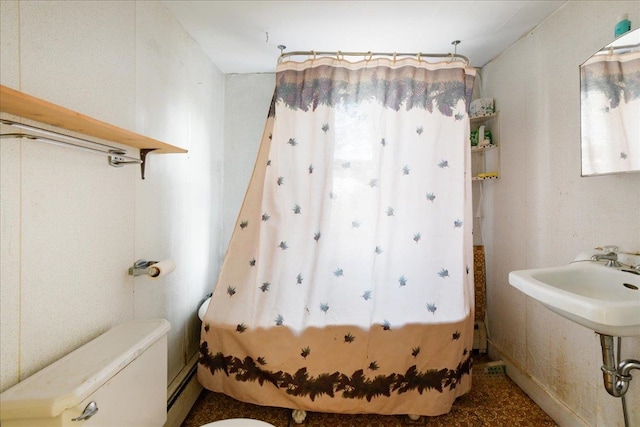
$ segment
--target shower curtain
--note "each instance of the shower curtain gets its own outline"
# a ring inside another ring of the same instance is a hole
[[[202,386],[249,403],[323,412],[438,415],[448,412],[455,398],[469,391],[471,384],[471,353],[473,341],[473,289],[468,108],[475,72],[454,60],[435,64],[416,59],[375,59],[357,62],[325,57],[301,62],[288,61],[278,65],[275,90],[256,164],[202,329],[198,377]]]

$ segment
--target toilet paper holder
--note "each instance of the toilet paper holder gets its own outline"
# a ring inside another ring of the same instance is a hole
[[[137,276],[144,275],[148,275],[152,277],[156,277],[161,273],[158,269],[153,267],[153,265],[158,263],[158,261],[149,261],[144,259],[140,259],[135,261],[132,267],[129,268],[129,275]]]
[[[133,276],[147,275],[154,279],[159,278],[172,272],[175,268],[175,263],[172,259],[168,259],[161,261],[149,261],[144,259],[140,259],[134,262],[133,266],[129,268],[128,273]]]
[[[130,275],[136,276],[145,275],[149,274],[149,267],[158,262],[159,261],[149,261],[144,259],[140,259],[135,261],[132,267],[129,268],[128,273]]]

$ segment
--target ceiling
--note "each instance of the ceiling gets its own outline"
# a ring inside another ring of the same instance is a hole
[[[473,67],[482,67],[560,8],[567,1],[519,1],[330,1],[308,0],[274,1],[219,1],[163,0],[165,5],[184,28],[198,43],[223,74],[275,72],[279,52],[278,45],[286,45],[286,51],[325,51],[449,53],[455,51],[451,41],[460,40],[457,52],[468,57]]]

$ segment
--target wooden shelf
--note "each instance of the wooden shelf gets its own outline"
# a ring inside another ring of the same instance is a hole
[[[497,175],[493,176],[485,176],[481,177],[479,176],[474,176],[472,177],[472,181],[477,181],[494,180],[499,179],[499,176]]]
[[[498,112],[494,112],[494,113],[484,115],[470,116],[469,118],[471,123],[478,123],[483,122],[489,120],[498,116]]]
[[[494,113],[470,117],[470,122],[471,130],[478,130],[482,125],[486,125],[492,136],[491,141],[488,145],[480,147],[476,146],[471,146],[473,181],[488,181],[500,179],[500,134],[499,111]]]
[[[68,109],[4,86],[0,84],[0,111],[86,135],[142,149],[157,149],[152,152],[162,154],[169,153],[186,153],[188,150],[150,138],[132,132]]]
[[[490,143],[491,144],[482,147],[474,146],[471,147],[471,152],[475,153],[487,151],[495,149],[498,147],[496,144]]]

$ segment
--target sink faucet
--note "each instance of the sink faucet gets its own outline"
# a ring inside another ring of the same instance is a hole
[[[618,262],[618,257],[617,253],[619,248],[615,246],[605,246],[604,248],[605,254],[594,254],[591,258],[591,260],[596,261],[601,261],[606,260],[607,262],[605,265],[608,267],[622,267],[622,263]]]

